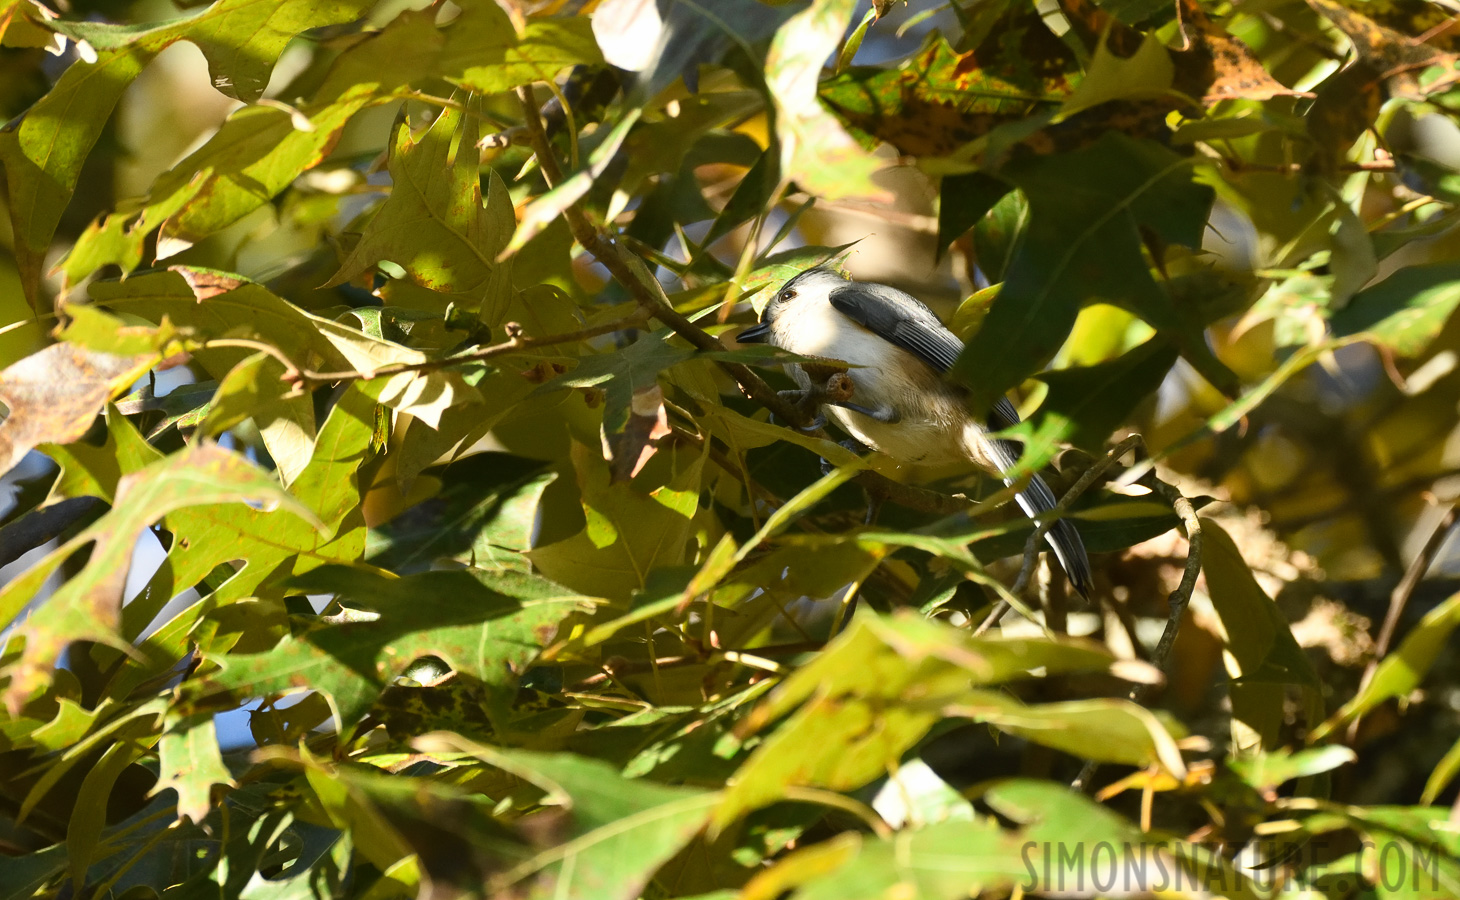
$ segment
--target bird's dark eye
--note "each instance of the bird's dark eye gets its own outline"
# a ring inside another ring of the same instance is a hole
[[[783,300],[790,300],[796,298],[796,292],[794,289],[790,289],[783,292],[781,296]]]

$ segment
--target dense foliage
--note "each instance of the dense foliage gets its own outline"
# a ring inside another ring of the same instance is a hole
[[[1452,634],[1460,602],[1439,590],[1460,457],[1460,31],[1452,4],[1422,0],[928,0],[810,0],[454,0],[69,0],[0,0],[0,159],[5,175],[0,233],[0,626],[0,897],[156,897],[950,898],[1011,893],[1460,897],[1460,843],[1449,806],[1460,761]],[[732,341],[783,279],[818,262],[907,288],[935,305],[967,345],[953,373],[977,409],[1012,391],[1025,415],[1020,476],[1044,469],[1095,557],[1096,597],[1077,602],[1002,487],[967,471],[916,472],[851,452],[785,398],[784,353]]]

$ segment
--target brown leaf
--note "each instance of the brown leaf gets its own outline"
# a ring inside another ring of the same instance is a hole
[[[1404,73],[1434,65],[1447,66],[1453,65],[1457,59],[1456,54],[1443,51],[1385,26],[1333,0],[1307,0],[1310,6],[1330,21],[1349,37],[1360,60],[1385,78],[1393,78]],[[1406,78],[1406,85],[1418,92],[1418,85]]]
[[[656,441],[670,434],[660,386],[655,383],[636,391],[632,395],[628,421],[623,431],[617,434],[603,433],[604,457],[610,462],[610,484],[633,479],[657,450]]]
[[[9,410],[9,415],[0,426],[0,473],[8,471],[30,450],[42,443],[69,443],[83,436],[108,398],[139,376],[149,358],[145,355],[125,357],[91,351],[73,344],[60,343],[52,345],[13,364],[0,373],[0,400]]]
[[[1032,6],[1016,6],[1001,17],[977,48],[958,54],[943,38],[934,35],[920,51],[895,69],[856,69],[822,84],[819,98],[870,145],[874,139],[889,143],[908,156],[945,156],[1005,123],[1021,120],[1040,108],[1058,105],[1070,92],[1079,68],[1071,52],[1041,21]]]
[[[1179,0],[1178,11],[1184,42],[1182,50],[1172,54],[1176,72],[1174,84],[1177,89],[1200,99],[1207,106],[1224,100],[1238,98],[1264,100],[1279,96],[1312,96],[1312,94],[1288,88],[1271,76],[1247,46],[1208,18],[1196,0]]]
[[[245,281],[237,276],[218,271],[179,265],[169,267],[169,270],[180,274],[192,290],[199,302],[224,294],[241,286]]]

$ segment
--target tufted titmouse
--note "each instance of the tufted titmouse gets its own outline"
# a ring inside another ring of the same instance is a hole
[[[988,431],[1009,428],[1020,421],[1009,400],[1000,397],[983,424],[969,415],[960,388],[943,378],[964,347],[926,305],[904,292],[884,285],[849,281],[833,271],[820,267],[807,270],[787,281],[765,308],[760,323],[738,334],[740,343],[768,343],[802,356],[839,360],[854,366],[847,373],[853,387],[850,400],[827,400],[824,407],[843,429],[865,445],[905,464],[936,465],[970,461],[1001,477],[1017,463],[1021,448],[1014,442],[989,438]],[[1047,540],[1076,590],[1088,599],[1091,583],[1089,559],[1078,531],[1069,520],[1061,519],[1047,532]],[[1032,520],[1056,507],[1056,497],[1037,475],[1015,499]],[[812,390],[813,379],[799,364],[789,372],[803,391]]]

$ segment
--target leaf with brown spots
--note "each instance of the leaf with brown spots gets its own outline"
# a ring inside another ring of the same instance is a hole
[[[11,623],[26,610],[46,578],[77,552],[91,544],[90,557],[82,570],[53,593],[30,616],[19,630],[26,640],[20,659],[7,669],[11,681],[4,698],[12,714],[45,685],[60,653],[73,641],[94,640],[126,650],[131,646],[116,633],[132,551],[143,530],[170,512],[194,505],[250,502],[287,510],[306,520],[317,522],[313,514],[279,486],[271,476],[236,454],[209,443],[200,443],[121,478],[112,510],[0,591],[0,621]]]
[[[1178,9],[1184,43],[1182,49],[1172,54],[1176,70],[1174,87],[1210,106],[1227,99],[1264,100],[1279,96],[1312,96],[1312,94],[1288,88],[1269,74],[1248,46],[1211,20],[1195,0],[1179,0]]]
[[[864,140],[880,140],[891,144],[905,155],[946,156],[1002,124],[1019,120],[1042,108],[1053,108],[1069,94],[1080,75],[1070,50],[1051,34],[1030,8],[1004,17],[978,49],[958,55],[940,35],[933,35],[923,49],[894,70],[857,68],[822,84],[820,98]]]
[[[1387,27],[1333,0],[1306,0],[1310,6],[1330,21],[1349,38],[1360,60],[1384,78],[1390,78],[1430,66],[1450,66],[1456,62],[1457,56]],[[1418,90],[1412,79],[1404,79],[1405,85]]]
[[[9,415],[0,426],[0,473],[8,471],[30,450],[42,443],[66,444],[78,439],[87,432],[104,403],[142,374],[149,360],[147,356],[123,357],[91,351],[83,347],[63,343],[52,345],[13,364],[0,373],[0,401],[9,409]]]

